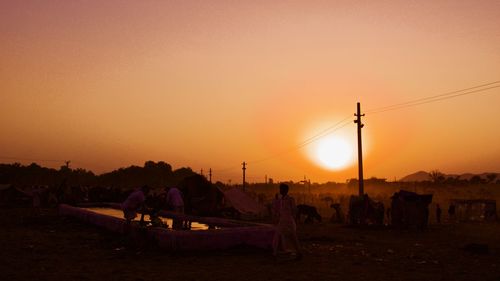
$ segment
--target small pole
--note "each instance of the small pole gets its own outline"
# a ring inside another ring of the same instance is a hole
[[[246,164],[248,163],[244,162],[242,164],[243,168],[242,166],[243,176],[243,191],[245,191],[246,179],[245,180],[246,174]]]
[[[209,182],[212,183],[212,170],[210,167],[209,172]]]
[[[203,168],[202,170],[201,168],[200,173],[203,177],[204,176],[203,172]]]
[[[362,124],[361,117],[365,115],[366,114],[361,114],[360,104],[358,101],[357,106],[357,113],[353,114],[358,118],[353,122],[357,124],[358,149],[358,158],[359,180],[359,196],[362,196],[364,193],[364,189],[363,170],[363,166],[362,159],[363,161],[362,152],[362,146],[361,129],[363,128],[364,124]]]

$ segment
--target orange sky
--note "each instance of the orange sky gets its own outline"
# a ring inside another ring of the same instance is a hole
[[[215,180],[240,182],[242,160],[248,162],[248,181],[263,181],[265,174],[276,180],[299,180],[306,176],[315,182],[340,181],[357,176],[355,163],[343,170],[329,172],[310,160],[310,148],[290,149],[304,140],[354,113],[357,100],[367,110],[500,80],[500,1],[251,1],[111,1],[1,1],[0,6],[0,156],[34,160],[42,165],[58,167],[63,163],[43,160],[72,160],[72,166],[87,168],[99,173],[134,164],[141,165],[147,160],[164,160],[175,167],[188,166],[196,170],[213,168]],[[482,93],[374,115],[367,114],[363,131],[365,144],[365,175],[394,179],[416,171],[437,169],[449,173],[500,171],[500,131],[496,127],[500,106],[500,88]],[[334,133],[354,142],[356,130],[353,123]],[[0,162],[12,162],[16,160],[4,158]]]

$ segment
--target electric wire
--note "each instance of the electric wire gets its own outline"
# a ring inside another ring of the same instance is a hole
[[[363,112],[366,114],[371,114],[371,115],[394,110],[440,101],[454,98],[466,95],[475,94],[500,87],[500,80],[499,80],[488,83],[482,84],[475,86],[453,91],[427,97],[417,99],[405,102],[382,107],[381,107]],[[351,121],[346,121],[352,117],[350,115],[338,122],[296,145],[288,149],[268,157],[256,160],[247,162],[247,164],[256,164],[273,159],[289,152],[297,150],[314,142],[348,125]],[[239,167],[239,165],[219,171],[217,172],[232,170]]]
[[[366,114],[376,114],[420,105],[454,98],[466,95],[476,94],[497,88],[500,88],[500,80],[458,90],[453,91],[431,96],[391,105],[377,108],[363,112]],[[352,122],[350,115],[332,125],[326,128],[320,132],[308,138],[294,146],[268,157],[247,162],[247,164],[256,164],[270,160],[280,156],[302,148],[330,134],[343,128]],[[0,156],[0,159],[26,161],[51,162],[65,162],[64,160],[46,159],[35,159],[12,157],[4,156]],[[239,168],[239,165],[235,165],[224,169],[213,170],[214,173],[222,173]]]
[[[368,110],[363,113],[368,114],[374,114],[414,106],[453,98],[466,95],[478,93],[500,87],[500,85],[494,85],[500,83],[500,80],[476,86],[436,95],[405,102],[377,108],[376,109]]]

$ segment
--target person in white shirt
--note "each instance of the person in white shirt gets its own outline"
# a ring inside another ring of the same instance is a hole
[[[280,196],[276,197],[274,202],[276,222],[275,233],[273,241],[273,254],[276,258],[279,250],[286,248],[288,244],[294,248],[296,256],[296,260],[300,260],[302,257],[302,251],[298,239],[296,229],[295,216],[297,211],[294,198],[288,195],[289,186],[285,184],[280,184]]]
[[[171,188],[167,187],[166,189],[167,193],[166,198],[166,202],[168,207],[175,212],[183,213],[184,211],[184,203],[181,192],[178,188],[174,187]]]
[[[174,187],[168,187],[165,189],[167,193],[166,196],[166,203],[168,208],[181,215],[184,214],[184,203],[181,192],[178,188]],[[183,228],[183,220],[182,220],[178,218],[174,218],[172,228],[177,229]]]

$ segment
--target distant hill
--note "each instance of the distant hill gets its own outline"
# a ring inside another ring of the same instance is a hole
[[[456,174],[443,174],[444,178],[457,178],[460,180],[465,180],[470,181],[473,177],[478,176],[482,180],[488,180],[488,176],[491,175],[496,175],[496,176],[494,180],[500,180],[500,173],[485,173],[477,174],[467,173],[466,173],[458,175]],[[399,181],[404,182],[413,182],[432,181],[431,173],[423,171],[420,171],[406,176],[400,179]]]
[[[420,171],[406,176],[400,179],[399,181],[406,182],[414,182],[427,181],[431,181],[432,179],[430,175],[430,173],[424,171]]]

